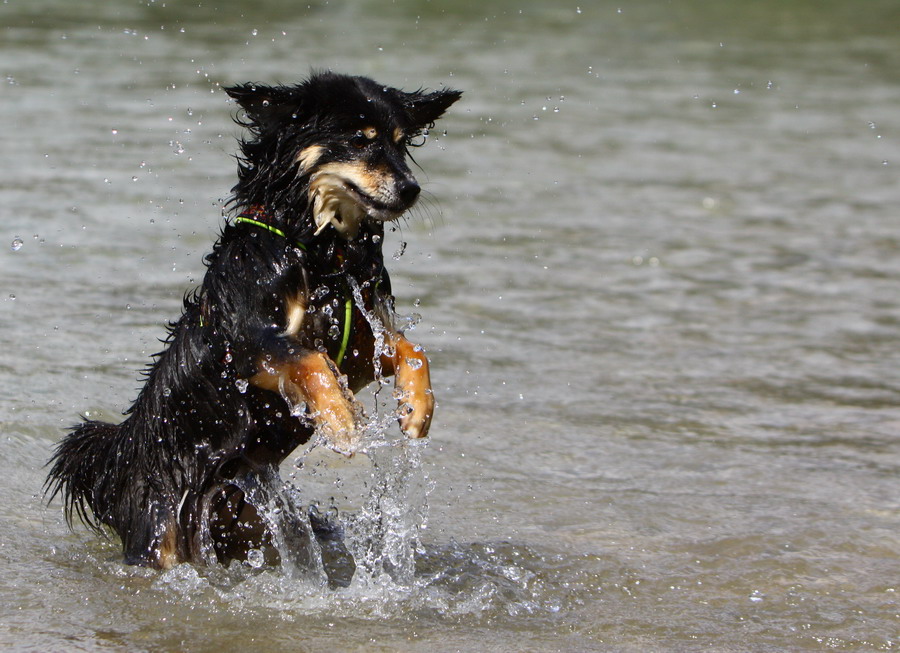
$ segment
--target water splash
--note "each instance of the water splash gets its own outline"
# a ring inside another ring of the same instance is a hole
[[[361,591],[378,587],[385,589],[406,592],[414,586],[415,567],[415,555],[420,546],[419,534],[427,522],[427,480],[422,469],[422,455],[426,445],[424,440],[392,442],[381,440],[372,443],[365,449],[373,468],[369,490],[362,508],[358,513],[349,515],[345,523],[345,542],[356,563],[356,572],[350,587]]]
[[[386,382],[378,362],[382,355],[392,356],[387,329],[405,318],[368,311],[364,299],[367,289],[351,281],[352,298],[376,335],[375,359],[378,382],[362,401],[368,402],[359,422],[361,438],[352,458],[332,453],[319,433],[295,457],[292,469],[285,464],[286,481],[274,469],[262,476],[234,480],[249,502],[258,509],[272,535],[270,547],[251,552],[243,562],[203,567],[183,565],[162,574],[154,584],[157,590],[181,595],[182,599],[225,601],[229,610],[277,610],[288,619],[307,614],[346,616],[375,620],[416,612],[444,616],[472,615],[489,618],[539,613],[551,616],[560,610],[565,592],[555,581],[558,563],[513,543],[428,545],[421,539],[428,527],[428,498],[433,486],[423,463],[428,440],[409,440],[396,431],[397,417],[393,396],[380,398],[379,390]],[[292,407],[292,413],[304,419],[306,405]],[[420,319],[416,316],[404,319],[410,329]],[[215,555],[210,542],[209,561],[215,564]]]

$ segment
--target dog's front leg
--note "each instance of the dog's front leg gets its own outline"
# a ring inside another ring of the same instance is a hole
[[[306,405],[308,413],[333,449],[351,456],[360,437],[357,427],[357,412],[352,394],[339,377],[339,370],[326,354],[316,351],[311,351],[295,359],[275,363],[266,361],[261,364],[262,371],[251,378],[251,382],[258,387],[283,394],[292,406]]]
[[[431,385],[428,360],[422,348],[412,343],[401,334],[395,333],[390,336],[390,344],[394,356],[382,358],[382,366],[388,373],[394,372],[396,393],[400,406],[400,428],[410,438],[421,438],[427,435],[433,417],[435,401]]]

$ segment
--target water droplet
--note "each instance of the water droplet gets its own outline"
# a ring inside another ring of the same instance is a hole
[[[379,234],[376,234],[372,235],[372,242],[376,244],[380,243],[382,239],[382,238]]]
[[[264,555],[262,551],[258,549],[252,549],[247,552],[247,562],[250,567],[255,568],[260,568],[264,563]]]
[[[407,246],[406,241],[401,241],[400,245],[397,251],[393,255],[393,260],[399,260],[403,255]]]
[[[10,293],[9,295],[9,299],[14,301],[16,299],[16,295],[14,293]]]
[[[171,390],[169,387],[165,387],[162,392],[162,393],[164,397],[168,397],[171,396]]]
[[[235,379],[235,385],[240,393],[243,394],[247,391],[249,384],[248,380],[244,379]]]
[[[417,370],[421,368],[423,364],[422,360],[418,358],[406,358],[406,362],[409,367],[414,370]]]
[[[256,29],[252,29],[251,33],[253,36],[257,36],[258,34],[258,30]]]
[[[18,237],[15,237],[11,244],[11,249],[14,251],[19,251],[23,247],[24,243],[22,239]]]

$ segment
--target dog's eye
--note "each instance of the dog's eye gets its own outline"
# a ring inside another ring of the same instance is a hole
[[[349,142],[351,146],[357,149],[361,149],[367,146],[371,141],[364,135],[362,131],[358,131],[355,135],[350,138]]]

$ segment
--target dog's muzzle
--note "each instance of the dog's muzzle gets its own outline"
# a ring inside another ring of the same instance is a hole
[[[392,191],[387,197],[388,201],[381,201],[372,197],[351,181],[343,176],[329,171],[319,171],[312,176],[310,182],[310,195],[317,236],[330,224],[346,239],[352,239],[358,232],[360,224],[367,218],[383,222],[395,221],[416,202],[421,189],[415,179],[411,177],[404,178],[396,182]]]

